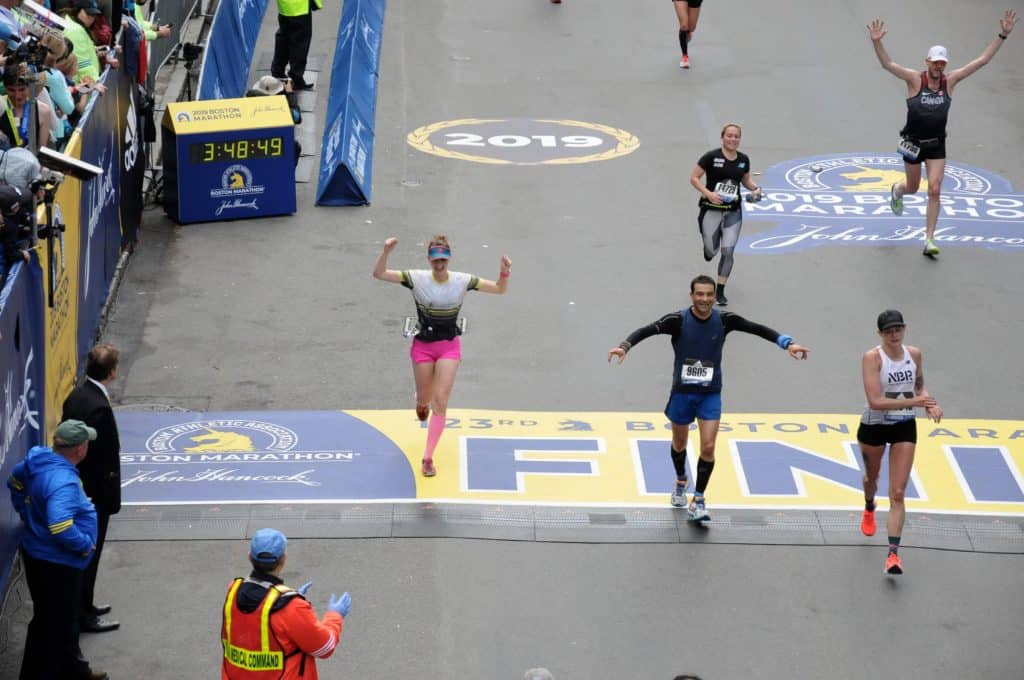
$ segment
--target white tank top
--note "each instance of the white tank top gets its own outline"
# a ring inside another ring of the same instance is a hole
[[[916,374],[916,363],[905,346],[901,346],[902,350],[902,357],[897,360],[890,359],[879,345],[875,349],[881,357],[880,381],[883,397],[895,399],[912,399],[916,396],[915,392]],[[883,410],[872,409],[868,406],[864,411],[861,422],[867,424],[894,424],[915,418],[913,406],[899,409]]]

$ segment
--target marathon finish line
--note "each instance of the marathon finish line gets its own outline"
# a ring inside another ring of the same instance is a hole
[[[435,454],[438,476],[427,479],[418,474],[427,429],[408,411],[325,411],[166,413],[120,411],[118,417],[122,446],[122,485],[124,502],[129,505],[162,505],[240,503],[410,502],[511,503],[560,506],[667,506],[675,477],[668,451],[671,430],[661,413],[528,412],[481,410],[449,410],[448,425]],[[718,442],[715,475],[707,494],[715,508],[857,509],[863,506],[861,459],[856,441],[857,415],[723,414]],[[909,511],[1024,517],[1024,421],[950,420],[939,425],[918,419],[919,438],[913,473],[906,494]],[[887,462],[879,483],[879,497],[887,488]]]

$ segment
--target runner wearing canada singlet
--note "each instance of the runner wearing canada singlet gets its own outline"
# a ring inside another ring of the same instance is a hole
[[[887,444],[889,448],[889,497],[890,507],[887,523],[889,547],[885,564],[885,573],[902,575],[903,569],[898,553],[905,516],[904,493],[909,480],[914,458],[917,436],[914,407],[923,407],[928,417],[938,423],[944,413],[924,386],[922,351],[916,347],[903,345],[906,327],[902,314],[895,310],[887,310],[878,315],[877,326],[881,344],[867,351],[862,358],[862,377],[867,403],[858,429],[857,436],[865,466],[864,486],[865,504],[861,527],[862,533],[870,537],[876,532],[875,511],[875,497],[882,459]]]
[[[742,133],[740,126],[729,122],[721,131],[722,144],[720,148],[710,150],[699,159],[691,174],[690,183],[701,195],[699,202],[698,226],[702,239],[704,260],[709,263],[720,253],[716,291],[716,302],[723,307],[729,302],[725,295],[725,286],[734,265],[734,253],[742,228],[742,202],[740,198],[740,185],[752,191],[752,200],[760,200],[761,190],[750,178],[750,158],[738,150]]]
[[[496,282],[465,273],[448,270],[451,248],[445,235],[435,235],[428,245],[429,270],[409,270],[397,271],[387,269],[387,258],[397,245],[397,238],[387,238],[373,270],[374,278],[400,284],[411,290],[417,307],[418,327],[410,349],[416,385],[416,414],[421,422],[429,418],[427,440],[422,462],[422,474],[427,478],[437,474],[432,455],[445,428],[447,406],[461,360],[459,313],[466,293],[471,290],[499,294],[506,293],[511,271],[511,261],[506,255],[501,258],[499,278]]]
[[[886,34],[883,21],[876,19],[867,27],[877,57],[882,67],[905,82],[907,86],[907,123],[900,133],[899,151],[904,158],[906,179],[891,186],[890,204],[894,214],[901,215],[903,211],[903,196],[908,193],[917,193],[921,178],[921,162],[926,166],[928,189],[924,255],[933,257],[939,253],[934,238],[938,217],[946,154],[945,144],[947,119],[953,91],[957,84],[989,62],[1012,31],[1017,19],[1014,11],[1007,9],[1000,21],[1000,31],[980,56],[965,65],[946,74],[948,55],[946,48],[940,45],[931,46],[925,61],[927,70],[920,72],[898,65],[890,57],[882,44],[882,39]]]
[[[721,416],[722,356],[726,335],[732,331],[750,333],[777,344],[794,358],[806,359],[810,349],[794,342],[791,337],[737,315],[714,309],[715,283],[709,276],[699,275],[690,282],[691,307],[668,315],[631,333],[623,343],[608,352],[608,361],[617,356],[620,365],[632,347],[644,339],[657,334],[665,334],[671,337],[674,355],[671,394],[664,413],[672,423],[671,457],[676,473],[676,486],[669,502],[675,507],[686,507],[687,474],[686,453],[689,426],[696,418],[700,435],[700,456],[697,463],[695,491],[688,509],[690,518],[699,521],[708,520],[704,494],[714,467],[716,439]]]

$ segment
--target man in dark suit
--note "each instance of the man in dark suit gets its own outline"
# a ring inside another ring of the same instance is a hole
[[[94,598],[96,576],[110,516],[119,512],[121,504],[120,446],[117,426],[107,388],[117,377],[119,352],[113,345],[102,343],[91,348],[87,358],[85,381],[71,392],[64,403],[62,420],[74,419],[82,421],[97,431],[97,439],[90,444],[88,456],[77,465],[85,492],[91,499],[97,510],[97,530],[96,547],[91,560],[83,575],[80,630],[84,632],[104,632],[118,629],[119,622],[102,618],[112,608],[108,605],[95,605]]]

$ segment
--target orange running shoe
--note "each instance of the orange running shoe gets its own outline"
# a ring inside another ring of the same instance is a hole
[[[862,515],[861,530],[865,536],[872,536],[876,533],[875,511],[864,510]]]
[[[432,461],[433,460],[423,459],[422,464],[422,473],[424,477],[432,477],[436,475],[436,469]]]
[[[903,574],[902,564],[898,554],[890,552],[885,563],[885,574],[898,575]]]

